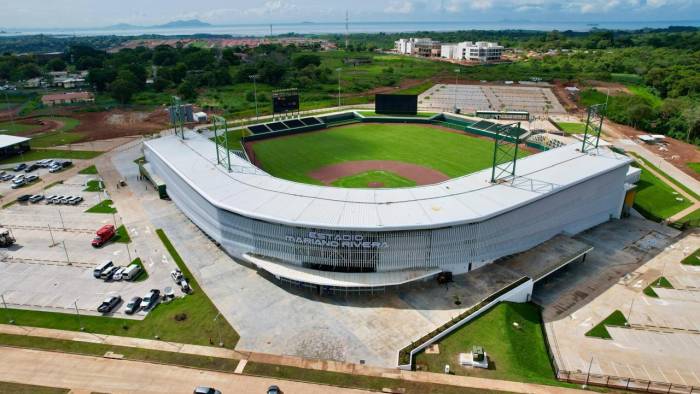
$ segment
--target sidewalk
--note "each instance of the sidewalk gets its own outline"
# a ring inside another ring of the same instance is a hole
[[[221,358],[241,359],[253,362],[294,367],[324,371],[426,383],[521,393],[545,394],[549,393],[562,394],[575,393],[580,390],[559,387],[527,383],[452,375],[423,372],[407,371],[325,360],[307,359],[294,356],[277,355],[258,353],[243,353],[228,349],[154,340],[50,329],[0,324],[0,333],[94,343],[196,355]]]

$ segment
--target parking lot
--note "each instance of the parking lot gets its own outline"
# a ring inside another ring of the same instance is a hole
[[[463,113],[473,113],[478,110],[509,111],[527,111],[533,114],[566,114],[565,110],[549,88],[516,86],[471,85],[437,84],[418,96],[418,105],[421,109],[431,111],[451,112],[456,105]]]
[[[549,341],[557,366],[585,378],[588,370],[604,383],[606,376],[637,379],[634,387],[644,387],[644,381],[700,386],[700,373],[697,366],[700,362],[700,294],[697,290],[700,283],[700,267],[680,265],[681,260],[700,246],[700,234],[681,234],[669,228],[646,220],[630,218],[605,224],[575,237],[595,246],[585,263],[570,266],[537,286],[533,299],[544,307],[543,316]],[[584,335],[616,309],[623,313],[630,327],[607,327],[611,340]],[[661,276],[665,276],[674,289],[654,288],[658,298],[645,295],[642,290]]]
[[[0,224],[11,231],[17,242],[8,248],[0,249],[0,291],[8,307],[75,313],[76,305],[81,314],[98,314],[97,307],[107,296],[120,295],[124,301],[113,313],[125,318],[123,311],[128,300],[134,296],[144,296],[152,287],[162,290],[167,286],[175,287],[168,274],[174,266],[157,247],[146,246],[141,242],[138,228],[127,225],[132,243],[110,242],[99,248],[92,248],[91,243],[97,229],[106,224],[112,224],[117,227],[123,224],[120,214],[88,213],[84,211],[109,197],[106,193],[84,191],[88,181],[99,176],[78,174],[70,177],[43,190],[44,195],[63,195],[82,196],[84,200],[75,205],[63,204],[48,204],[45,199],[35,203],[19,202],[0,210]],[[149,275],[147,280],[133,282],[123,281],[106,282],[93,277],[93,267],[110,259],[115,265],[128,266],[135,257],[140,257]],[[8,182],[0,183],[0,194],[9,188]],[[32,172],[41,176],[47,169],[40,169]],[[132,318],[143,318],[146,313],[140,312]]]

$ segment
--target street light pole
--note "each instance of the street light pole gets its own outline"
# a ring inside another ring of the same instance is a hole
[[[338,73],[338,108],[342,107],[341,106],[341,74],[342,68],[337,68],[336,70]]]
[[[4,294],[0,294],[4,308],[5,309],[9,324],[14,324],[15,320],[11,318],[4,296]]]
[[[258,76],[259,75],[254,74],[253,75],[249,75],[249,78],[253,80],[254,88],[254,97],[255,105],[256,117],[256,121],[257,121],[259,117],[258,108],[257,93],[256,84],[256,80]]]
[[[214,317],[215,324],[217,328],[219,340],[219,346],[223,348],[224,344],[222,340],[221,331],[218,319],[220,317],[221,313],[219,312],[215,318]]]
[[[81,322],[79,311],[77,305],[77,298],[74,302],[74,305],[78,322],[79,328],[80,326],[80,331],[84,331],[84,327]]]
[[[65,245],[65,241],[62,241],[62,246],[63,246],[67,261],[67,262],[68,265],[72,265],[71,261],[70,261],[66,246]]]

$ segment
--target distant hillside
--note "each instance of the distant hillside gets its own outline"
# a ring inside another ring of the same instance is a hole
[[[164,24],[158,25],[142,26],[124,23],[121,23],[103,28],[103,29],[108,30],[122,30],[145,29],[157,29],[192,28],[205,27],[209,27],[213,25],[196,19],[192,19],[190,20],[182,20],[172,21]]]

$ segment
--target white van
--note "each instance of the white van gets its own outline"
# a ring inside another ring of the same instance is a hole
[[[136,264],[132,264],[127,267],[125,271],[123,271],[121,276],[123,280],[131,281],[131,280],[135,279],[139,275],[141,271],[141,267]]]
[[[103,271],[112,266],[113,266],[113,262],[111,261],[107,261],[103,263],[94,268],[93,274],[95,278],[100,278]]]

